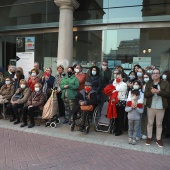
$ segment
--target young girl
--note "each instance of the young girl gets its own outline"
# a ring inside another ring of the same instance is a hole
[[[139,90],[136,89],[131,91],[131,96],[128,100],[126,104],[125,111],[128,112],[128,124],[129,128],[128,132],[129,140],[129,144],[131,144],[135,145],[136,143],[136,139],[137,131],[139,126],[140,118],[142,116],[140,116],[143,112],[143,103],[138,103],[140,93]]]

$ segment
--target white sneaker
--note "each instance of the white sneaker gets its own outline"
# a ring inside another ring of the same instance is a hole
[[[142,135],[142,139],[146,140],[147,138],[147,136],[146,135]]]
[[[129,138],[129,140],[128,138],[129,144],[132,144],[133,141],[132,138]]]
[[[138,137],[136,137],[136,140],[140,140],[140,138]]]
[[[136,145],[137,141],[136,143],[136,140],[133,140],[132,143],[132,145]]]

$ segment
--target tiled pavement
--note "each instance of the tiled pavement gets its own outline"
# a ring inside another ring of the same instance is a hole
[[[77,131],[71,133],[68,126],[61,126],[55,129],[49,128],[45,128],[44,126],[36,127],[31,129],[25,128],[19,128],[19,124],[15,126],[6,120],[0,120],[0,170],[17,170],[21,169],[40,170],[44,169],[49,170],[73,170],[88,170],[86,169],[93,170],[108,170],[112,169],[119,170],[142,170],[170,170],[170,141],[165,141],[166,144],[164,149],[159,148],[154,144],[148,147],[144,146],[144,141],[140,141],[134,148],[131,145],[127,144],[127,133],[119,137],[104,133],[99,133],[92,131],[87,135],[81,133]],[[126,145],[128,149],[124,149]],[[133,151],[138,150],[140,151]],[[153,153],[146,153],[151,152]]]

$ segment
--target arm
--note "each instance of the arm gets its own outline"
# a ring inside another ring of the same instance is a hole
[[[86,78],[86,76],[83,72],[79,78],[79,83],[81,83],[85,82]]]
[[[125,108],[125,112],[130,112],[132,109],[132,107],[126,106]]]
[[[146,85],[144,95],[145,98],[149,98],[153,96],[154,95],[151,91],[151,86],[150,88],[149,83],[146,83]]]
[[[160,90],[157,94],[162,97],[169,97],[170,93],[169,89],[169,85],[168,82],[164,82],[165,84],[165,89],[160,89]]]
[[[136,111],[140,114],[142,114],[144,109],[142,108],[138,108],[137,106]]]
[[[75,76],[75,80],[73,85],[72,83],[70,86],[70,83],[68,88],[72,90],[77,90],[79,87],[79,82],[77,78]]]
[[[97,95],[95,92],[90,94],[90,99],[88,99],[85,101],[85,105],[97,105],[98,104]]]
[[[35,102],[37,103],[32,104],[33,106],[38,107],[42,105],[44,105],[45,101],[45,97],[43,93],[42,94],[39,100],[40,101]]]
[[[18,99],[17,102],[18,104],[22,104],[26,102],[27,101],[29,96],[30,96],[30,89],[28,88],[24,90],[25,92],[25,93],[22,99]]]
[[[10,100],[13,95],[14,95],[14,90],[15,92],[14,86],[12,84],[10,91],[10,93],[5,95],[4,98],[8,100]]]

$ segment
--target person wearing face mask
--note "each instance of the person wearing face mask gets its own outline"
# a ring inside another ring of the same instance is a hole
[[[123,131],[124,121],[124,116],[126,103],[127,97],[127,85],[124,81],[123,83],[123,74],[119,69],[116,76],[116,78],[113,83],[113,86],[117,87],[115,88],[117,89],[112,92],[113,93],[118,92],[118,103],[116,103],[117,117],[115,120],[115,128],[113,133],[115,133],[115,136],[119,136],[122,135]]]
[[[163,122],[163,128],[165,132],[165,138],[170,138],[170,97],[168,97],[167,100],[168,104],[168,108],[166,109],[165,110]],[[169,86],[170,89],[170,71],[168,70],[167,70],[163,72],[162,75],[162,81],[167,82],[168,82]]]
[[[27,126],[27,119],[28,115],[30,119],[30,125],[29,123],[28,128],[31,128],[35,126],[34,119],[34,117],[38,116],[38,113],[41,113],[43,109],[45,102],[45,96],[42,90],[42,84],[40,83],[35,83],[34,87],[34,91],[32,91],[30,97],[29,97],[27,102],[23,109],[22,113],[23,115],[23,122],[20,127],[24,127]]]
[[[14,78],[16,79],[14,79],[14,83],[15,93],[16,91],[20,86],[20,80],[23,79],[23,73],[22,75],[21,71],[17,71]]]
[[[75,78],[74,71],[73,67],[69,67],[67,71],[67,76],[63,77],[62,81],[61,81],[60,85],[62,92],[62,96],[61,96],[64,101],[65,107],[65,119],[63,123],[64,124],[69,123],[71,125],[72,121],[71,123],[71,116],[72,116],[70,112],[72,110],[75,103],[75,98],[77,94],[77,91],[79,87],[79,82],[77,78],[76,76]]]
[[[141,68],[139,68],[137,74],[137,80],[141,82],[143,85],[143,75],[145,74],[145,70]]]
[[[142,116],[140,116],[143,112],[143,103],[140,103],[138,98],[139,98],[140,93],[138,89],[135,89],[131,91],[131,97],[129,98],[128,99],[126,104],[125,111],[128,112],[128,125],[129,129],[128,127],[129,144],[135,145],[136,143],[137,131],[139,127],[140,117]]]
[[[108,62],[107,61],[103,61],[102,65],[101,74],[103,86],[103,88],[107,86],[108,85],[110,80],[111,80],[111,76],[112,72],[111,71],[108,67]]]
[[[51,90],[53,87],[55,79],[55,77],[51,75],[52,73],[52,69],[50,68],[46,68],[44,74],[42,78],[43,91],[45,95],[47,100],[48,100],[48,99],[50,96],[52,91]]]
[[[71,112],[72,112],[73,116],[73,122],[71,126],[71,131],[73,131],[75,126],[75,121],[77,116],[77,112],[82,109],[80,107],[80,106],[84,106],[93,105],[95,109],[95,106],[97,106],[98,102],[96,93],[95,92],[92,88],[92,84],[91,83],[86,81],[85,84],[84,89],[83,89],[79,92],[77,94],[75,102],[75,106],[73,108]],[[81,113],[82,119],[81,124],[79,128],[79,130],[83,132],[84,130],[85,132],[85,126],[86,116],[87,114],[91,114],[91,118],[92,116],[93,111],[81,111],[82,115]]]
[[[7,77],[7,76],[12,78],[14,81],[14,78],[16,70],[16,66],[12,65],[8,65],[8,71],[6,71],[4,76]]]
[[[132,71],[129,73],[129,77],[127,82],[128,90],[129,92],[133,87],[133,83],[137,78],[136,72]]]
[[[97,66],[93,66],[90,68],[91,74],[88,78],[87,81],[91,83],[92,84],[92,88],[97,94],[98,101],[101,102],[101,98],[102,86],[102,80],[100,74],[100,70]]]
[[[75,75],[79,81],[79,87],[78,91],[82,90],[84,87],[85,82],[86,80],[86,76],[82,71],[82,66],[80,65],[76,65],[75,70],[74,68],[75,74]]]
[[[1,87],[0,92],[0,106],[1,112],[3,108],[3,104],[5,104],[5,108],[6,106],[10,101],[12,96],[13,96],[14,92],[14,88],[13,81],[11,77],[6,77],[5,80],[5,84]],[[3,109],[3,114],[5,114],[4,111]]]
[[[11,99],[11,103],[7,105],[7,112],[12,116],[10,120],[10,122],[16,121],[13,123],[16,124],[20,123],[20,115],[18,111],[19,108],[23,108],[24,104],[26,103],[30,94],[30,90],[27,86],[27,84],[26,80],[22,79],[21,79],[19,83],[19,87],[16,91],[14,95],[13,95]]]
[[[31,91],[34,91],[34,85],[39,82],[40,82],[40,79],[37,77],[38,71],[37,69],[32,69],[30,75],[30,77],[28,79],[28,85]]]
[[[57,68],[57,72],[58,72],[56,76],[55,77],[55,81],[53,87],[53,89],[57,90],[56,91],[58,104],[59,110],[59,117],[64,116],[65,116],[65,108],[63,100],[61,97],[62,93],[60,85],[62,80],[66,75],[64,71],[64,66],[62,65],[58,65]]]

